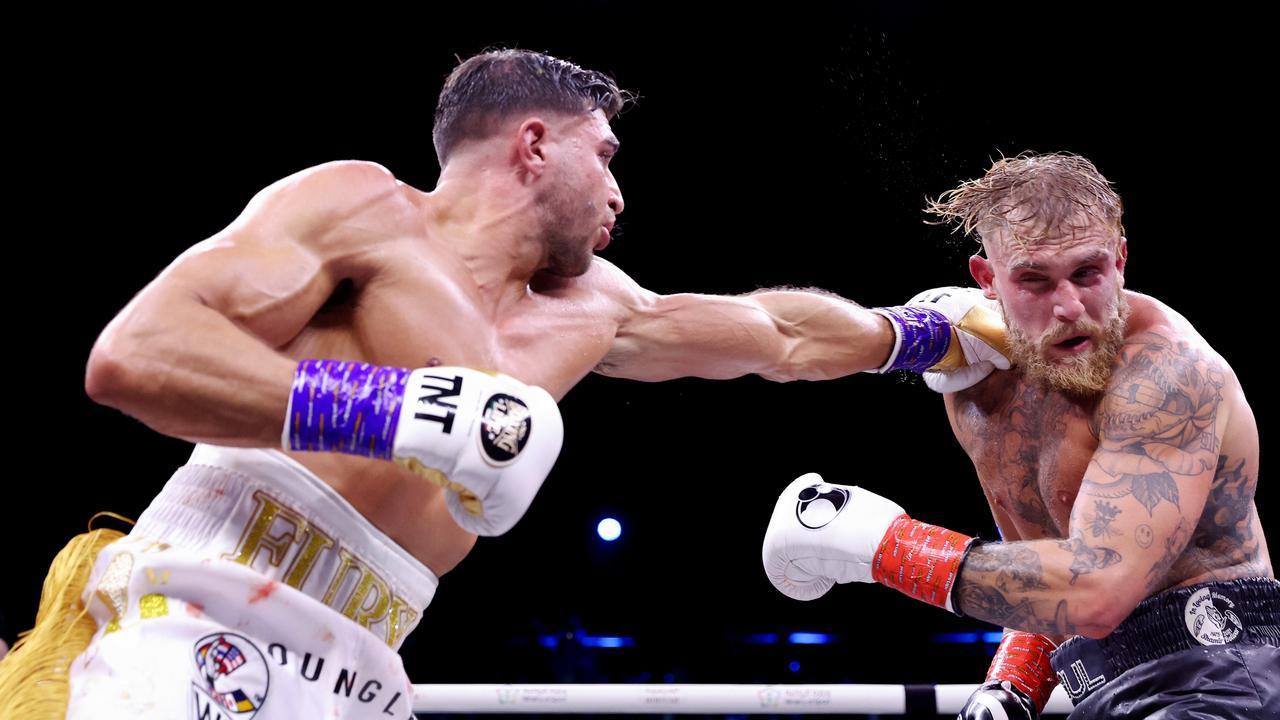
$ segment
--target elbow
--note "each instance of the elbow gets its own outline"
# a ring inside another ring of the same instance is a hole
[[[113,345],[109,338],[102,337],[95,345],[90,354],[85,370],[85,392],[95,403],[118,408],[124,400],[135,392],[137,384],[137,374],[132,368],[132,364],[128,357]]]
[[[1076,634],[1091,639],[1098,640],[1109,636],[1120,623],[1113,621],[1109,615],[1102,614],[1094,616],[1085,616],[1077,618],[1072,617],[1072,624],[1070,628]]]
[[[1093,639],[1101,639],[1111,634],[1132,612],[1142,598],[1142,590],[1127,587],[1127,583],[1096,581],[1079,588],[1078,599],[1072,602],[1067,614],[1073,633]]]

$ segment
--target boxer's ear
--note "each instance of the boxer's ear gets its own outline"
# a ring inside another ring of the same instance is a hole
[[[977,253],[969,258],[969,269],[972,276],[984,292],[984,296],[988,299],[996,299],[994,287],[994,270],[990,260],[982,257]]]
[[[548,128],[546,122],[540,117],[529,117],[519,126],[516,137],[515,150],[516,160],[523,168],[528,176],[537,177],[545,172],[547,160],[544,146],[548,136]]]

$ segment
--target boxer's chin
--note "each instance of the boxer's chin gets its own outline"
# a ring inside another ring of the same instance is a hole
[[[1113,371],[1120,344],[1098,343],[1094,348],[1083,353],[1067,357],[1050,358],[1036,351],[1022,357],[1015,349],[1013,353],[1015,364],[1022,368],[1027,378],[1045,388],[1074,396],[1087,397],[1098,395],[1105,389]]]
[[[1124,333],[1130,309],[1123,296],[1118,294],[1105,327],[1095,329],[1082,344],[1086,347],[1076,350],[1072,342],[1060,347],[1058,338],[1034,340],[1010,324],[1008,334],[1009,348],[1013,364],[1021,369],[1026,377],[1043,388],[1078,397],[1092,397],[1104,392],[1115,368],[1117,358],[1124,343]]]

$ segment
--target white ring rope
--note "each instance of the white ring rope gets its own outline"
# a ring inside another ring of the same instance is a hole
[[[957,714],[977,684],[900,685],[844,684],[773,685],[721,684],[415,684],[413,709],[415,713],[456,713],[741,714],[906,714],[908,694],[917,703],[923,702],[944,716]],[[1045,712],[1067,714],[1073,708],[1062,687],[1056,687]]]

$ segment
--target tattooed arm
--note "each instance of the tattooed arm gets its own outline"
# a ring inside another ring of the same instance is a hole
[[[955,587],[955,600],[964,613],[1006,626],[1033,632],[1106,636],[1141,600],[1163,586],[1168,569],[1183,551],[1204,507],[1217,463],[1221,430],[1226,421],[1222,400],[1224,373],[1220,361],[1183,342],[1150,333],[1126,346],[1094,420],[1100,443],[1085,474],[1072,511],[1068,539],[985,544],[970,551]]]

